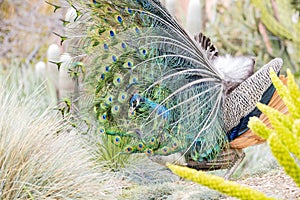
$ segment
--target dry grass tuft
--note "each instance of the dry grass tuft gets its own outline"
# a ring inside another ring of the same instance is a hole
[[[41,89],[36,91],[29,95],[24,94],[24,90],[20,89],[14,89],[6,84],[2,83],[0,87],[0,189],[0,195],[2,199],[96,199],[111,198],[112,188],[107,183],[109,176],[102,171],[100,174],[91,160],[91,157],[84,147],[81,136],[74,131],[68,131],[68,125],[60,119],[61,117],[52,109],[47,109],[44,111],[40,108],[43,103]]]

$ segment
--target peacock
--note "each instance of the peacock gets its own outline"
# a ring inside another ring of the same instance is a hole
[[[123,153],[145,153],[154,161],[161,163],[171,162],[197,169],[208,170],[229,169],[225,177],[229,177],[244,157],[243,148],[265,141],[252,133],[247,126],[248,121],[251,116],[259,116],[268,123],[267,119],[256,107],[257,101],[278,108],[283,112],[287,111],[277,94],[269,76],[270,68],[279,74],[283,62],[279,57],[272,60],[254,73],[255,59],[246,56],[234,57],[228,55],[220,56],[217,49],[208,37],[201,33],[191,37],[176,20],[158,0],[96,0],[92,1],[66,1],[76,12],[75,21],[67,25],[69,29],[69,35],[61,36],[62,40],[70,39],[72,48],[70,52],[74,60],[82,62],[86,67],[85,78],[86,82],[85,89],[93,91],[93,109],[97,119],[98,133],[109,135],[114,144],[123,147]],[[62,6],[55,6],[55,11]]]

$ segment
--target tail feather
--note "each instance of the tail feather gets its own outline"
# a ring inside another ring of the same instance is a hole
[[[249,130],[232,141],[230,143],[230,147],[240,149],[255,145],[257,145],[265,142],[266,141],[262,138],[258,136],[250,129]],[[287,108],[282,100],[276,91],[275,92],[267,106],[269,106],[283,113],[283,114],[287,114],[288,112]],[[265,114],[262,113],[259,118],[267,127],[272,128],[271,124],[268,118]],[[281,81],[286,85],[287,83],[287,78],[284,76],[280,76]]]

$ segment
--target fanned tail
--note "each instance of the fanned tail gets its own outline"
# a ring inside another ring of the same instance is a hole
[[[124,152],[133,153],[144,153],[152,155],[168,155],[179,152],[187,158],[197,161],[212,160],[228,143],[222,118],[222,103],[224,87],[222,76],[214,67],[207,55],[206,50],[201,48],[185,31],[160,3],[156,0],[97,0],[99,1],[86,2],[68,1],[76,11],[77,15],[75,22],[68,25],[71,30],[70,35],[61,38],[72,38],[74,60],[83,61],[87,66],[85,89],[94,94],[94,110],[96,114],[100,133],[110,135],[116,145],[125,146]]]

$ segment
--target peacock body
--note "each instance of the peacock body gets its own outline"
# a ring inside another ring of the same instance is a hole
[[[282,63],[281,59],[275,59],[255,73],[253,71],[254,63],[253,59],[246,57],[233,58],[229,56],[219,57],[217,51],[208,38],[201,34],[193,38],[183,29],[158,0],[100,0],[81,2],[68,2],[77,12],[77,16],[73,26],[74,35],[65,36],[73,39],[75,47],[72,52],[76,59],[84,60],[88,67],[87,76],[88,83],[86,88],[92,88],[94,95],[94,110],[98,119],[99,133],[110,135],[115,144],[124,146],[124,153],[145,153],[152,156],[166,156],[179,155],[172,159],[173,163],[182,158],[188,163],[208,163],[223,155],[225,150],[230,148],[230,142],[247,131],[247,123],[250,116],[261,115],[256,109],[256,103],[260,101],[267,104],[273,96],[274,90],[269,77],[269,68],[272,67],[278,74]]]

